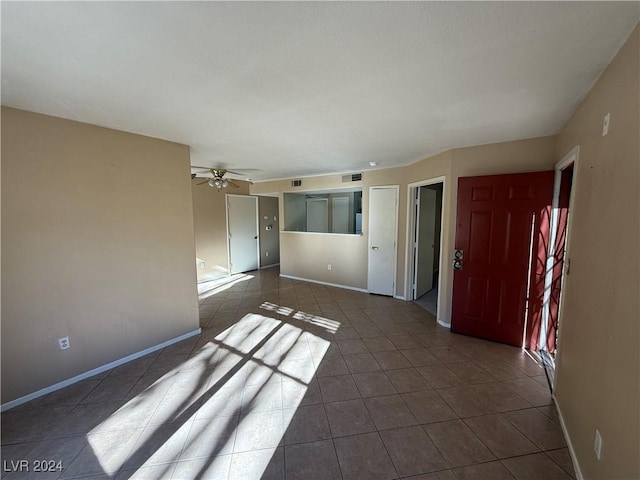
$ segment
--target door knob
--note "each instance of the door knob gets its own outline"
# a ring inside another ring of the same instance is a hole
[[[453,262],[453,266],[454,270],[462,270],[463,262],[460,260],[454,260]]]
[[[376,246],[372,246],[371,249],[373,250],[377,250],[380,248]]]

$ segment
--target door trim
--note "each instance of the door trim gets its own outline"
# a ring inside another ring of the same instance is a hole
[[[347,214],[349,211],[349,197],[334,197],[332,200],[332,224],[331,233],[335,233],[336,227],[336,203],[342,202],[346,199],[347,207]],[[350,230],[349,225],[349,215],[347,215],[347,230]],[[341,233],[349,233],[348,231],[346,232],[338,232]]]
[[[445,218],[445,210],[447,190],[447,176],[440,176],[407,184],[407,222],[405,253],[405,299],[412,300],[412,280],[415,274],[415,267],[412,254],[413,250],[411,243],[412,233],[415,229],[416,225],[416,220],[413,207],[416,190],[420,187],[439,183],[443,183],[442,198],[442,209],[440,230],[441,234],[441,244],[440,253],[438,261],[439,268],[438,275],[438,305],[441,306],[445,304],[445,287],[442,280],[442,276],[446,267],[444,259],[445,246],[444,242],[445,234],[444,224]],[[446,328],[450,328],[450,322],[443,322],[442,315],[443,308],[438,308],[436,319],[437,323]]]
[[[575,198],[577,187],[577,174],[579,166],[579,161],[580,145],[575,145],[555,166],[554,197],[554,203],[557,206],[562,171],[573,164],[572,184],[569,199],[569,212],[567,224],[567,229],[565,241],[565,261],[562,272],[560,296],[559,296],[557,317],[558,325],[557,340],[555,358],[557,358],[561,355],[562,333],[564,322],[562,321],[563,313],[564,298],[566,290],[568,264],[570,266],[571,235],[574,216],[570,213],[575,205]],[[557,234],[557,222],[552,223],[552,230],[551,234]],[[552,390],[555,391],[557,375],[553,375],[553,381]],[[545,280],[545,290],[550,287]],[[545,305],[545,311],[548,311],[550,305]],[[550,250],[553,246],[550,241]]]
[[[231,270],[231,253],[229,223],[229,197],[249,197],[254,199],[256,204],[256,213],[255,217],[257,238],[256,247],[257,269],[261,269],[260,256],[260,239],[259,216],[259,206],[258,197],[251,195],[229,194],[225,194],[225,213],[226,225],[227,243],[226,241],[228,262],[227,267],[228,275],[232,275]]]
[[[305,201],[306,223],[305,226],[307,232],[312,233],[330,233],[329,231],[328,198],[306,198]],[[320,203],[324,204],[326,218],[323,226],[324,230],[319,232],[309,232],[308,227],[309,229],[309,206],[314,203]]]
[[[371,192],[376,189],[395,189],[395,199],[396,197],[394,230],[395,234],[393,257],[394,272],[393,275],[393,287],[392,298],[396,298],[397,290],[397,268],[398,234],[399,200],[399,195],[400,185],[382,185],[380,186],[373,186],[369,187],[368,194],[367,205],[369,209],[368,215],[369,219],[367,226],[369,230],[367,233],[367,274],[368,276],[371,269],[371,257],[370,252],[372,245],[370,226],[370,220],[372,212],[370,208],[371,204]],[[369,282],[367,279],[367,292],[369,292]]]

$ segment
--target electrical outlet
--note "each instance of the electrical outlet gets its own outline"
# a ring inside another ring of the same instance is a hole
[[[267,257],[269,256],[269,252],[267,250],[265,253],[266,258]]]
[[[597,459],[599,460],[601,459],[602,443],[602,438],[600,433],[598,429],[596,429],[595,432],[594,449]]]
[[[70,348],[70,344],[69,337],[63,337],[58,339],[58,344],[59,350],[65,350]]]
[[[602,136],[606,136],[608,134],[610,119],[610,113],[607,113],[604,118],[603,125]]]
[[[199,266],[200,266],[201,269],[205,268],[205,262],[200,262]]]
[[[330,272],[332,269],[332,265],[330,264],[328,264],[327,268]]]

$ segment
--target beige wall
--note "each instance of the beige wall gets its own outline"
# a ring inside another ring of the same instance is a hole
[[[367,289],[367,245],[365,237],[358,235],[338,235],[317,233],[295,232],[281,232],[280,239],[281,252],[280,267],[280,274],[360,289]],[[333,266],[330,272],[327,267],[328,263]]]
[[[259,227],[260,257],[260,267],[265,267],[278,264],[280,261],[279,230],[280,218],[278,197],[273,197],[261,196],[259,199]],[[272,230],[267,230],[267,226],[271,226]]]
[[[585,479],[640,479],[640,443],[639,394],[640,360],[638,287],[639,283],[639,227],[640,126],[639,43],[640,31],[638,26],[560,133],[557,148],[558,160],[578,144],[580,148],[579,159],[574,175],[574,203],[570,206],[571,228],[570,248],[571,270],[564,287],[557,370],[556,398],[581,469]],[[600,431],[603,439],[602,458],[597,460],[593,451],[595,429]],[[610,127],[608,136],[602,137],[603,117],[610,112]]]
[[[278,194],[280,199],[280,215],[284,220],[280,224],[280,268],[281,274],[360,289],[367,289],[367,257],[368,201],[369,186],[390,185],[401,185],[400,203],[399,207],[400,213],[406,215],[406,185],[402,187],[404,183],[404,168],[393,168],[365,172],[362,181],[343,183],[341,174],[310,177],[304,178],[302,187],[293,188],[290,180],[284,180],[257,183],[251,186],[251,194]],[[363,235],[341,235],[299,232],[284,232],[285,227],[283,192],[303,192],[352,187],[363,189]],[[398,291],[403,289],[404,280],[399,271],[396,282],[401,281]],[[329,263],[333,266],[331,272],[326,268]],[[399,244],[399,251],[404,252],[404,247]]]
[[[7,402],[199,328],[194,264],[193,223],[189,177],[189,150],[187,146],[75,122],[7,108],[2,108],[2,403]],[[71,349],[58,351],[57,338],[69,335]]]
[[[399,185],[397,274],[396,279],[396,296],[404,297],[408,296],[406,277],[409,269],[411,247],[407,243],[407,227],[410,223],[407,207],[409,187],[438,177],[444,177],[445,184],[443,198],[443,226],[441,244],[443,263],[441,281],[443,302],[439,305],[438,318],[442,323],[449,323],[450,318],[453,277],[449,259],[453,259],[457,187],[457,177],[466,176],[535,171],[553,169],[555,162],[555,136],[450,150],[405,167],[364,171],[363,180],[347,185],[363,187],[363,236],[356,237],[298,233],[281,233],[281,273],[288,275],[363,289],[367,289],[368,247],[368,204],[369,186]],[[282,192],[322,190],[345,187],[340,174],[304,178],[302,187],[292,188],[289,180],[257,183],[251,186],[251,194],[270,193],[279,193],[282,199]],[[348,258],[349,271],[343,276],[329,259],[338,256],[345,262]],[[327,263],[332,263],[332,271],[327,270]]]
[[[226,193],[245,195],[249,194],[249,186],[248,182],[233,180],[240,188],[231,190],[229,188],[219,191],[202,182],[207,180],[200,178],[191,179],[193,202],[193,212],[195,235],[195,239],[197,278],[198,283],[229,274],[226,211]]]

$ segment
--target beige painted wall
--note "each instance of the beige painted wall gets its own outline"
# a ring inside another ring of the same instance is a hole
[[[193,202],[193,215],[194,221],[197,279],[198,283],[229,274],[225,193],[248,195],[249,191],[249,182],[233,180],[241,188],[235,189],[224,189],[220,191],[204,183],[202,178],[191,179]],[[201,266],[204,261],[204,267]]]
[[[2,107],[2,403],[10,401],[128,355],[199,328],[194,263],[193,223],[189,177],[189,150],[187,146],[75,122]],[[57,338],[69,335],[71,349],[58,351]]]
[[[341,235],[300,232],[281,232],[280,239],[281,252],[280,265],[280,274],[366,290],[367,280],[367,270],[361,266],[367,264],[367,245],[365,237],[358,235]],[[333,266],[330,272],[327,267],[328,263]]]
[[[291,187],[291,180],[284,180],[256,183],[250,189],[252,194],[272,194],[277,193],[279,197],[280,215],[283,220],[280,224],[280,268],[281,274],[362,289],[367,289],[367,265],[368,187],[378,185],[400,185],[404,180],[402,168],[367,171],[362,181],[343,183],[341,174],[310,177],[304,178],[302,187]],[[284,232],[285,226],[283,192],[307,192],[350,187],[363,189],[363,235],[341,235],[299,232]],[[400,209],[406,204],[406,199],[400,198]],[[328,263],[332,264],[332,271],[327,270]]]
[[[557,151],[559,161],[577,144],[580,148],[578,164],[574,174],[574,202],[570,208],[572,219],[570,245],[571,270],[565,284],[562,316],[560,320],[560,341],[557,359],[557,384],[556,397],[581,469],[585,479],[640,479],[640,410],[639,307],[639,219],[640,111],[639,58],[640,28],[636,27],[631,36],[560,133]],[[602,459],[598,462],[593,451],[595,429],[599,430],[603,439]],[[608,136],[602,137],[603,117],[610,112],[610,127]]]
[[[259,232],[260,254],[260,264],[261,268],[274,265],[279,264],[280,260],[279,232],[280,228],[279,202],[277,197],[260,196],[259,199]],[[271,226],[272,230],[267,230],[267,226]]]
[[[438,177],[444,177],[442,248],[443,265],[441,281],[443,302],[439,305],[438,318],[442,323],[450,323],[453,277],[449,259],[453,259],[457,187],[457,177],[535,171],[553,169],[555,162],[555,136],[531,139],[451,150],[405,167],[364,171],[363,180],[348,185],[363,187],[363,235],[360,239],[343,236],[297,233],[281,233],[281,273],[288,275],[363,289],[367,289],[368,249],[368,204],[369,186],[399,185],[397,274],[396,279],[396,295],[403,298],[408,295],[406,277],[409,267],[411,246],[407,244],[407,227],[410,223],[408,205],[409,186]],[[251,194],[278,193],[282,199],[282,192],[323,190],[334,188],[345,188],[340,174],[304,178],[302,187],[292,188],[289,180],[257,183],[251,186]],[[340,251],[341,257],[350,258],[348,275],[343,276],[333,266],[331,271],[326,270],[332,250]]]

